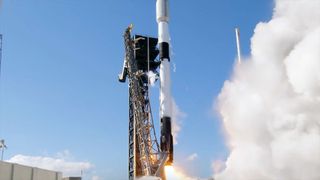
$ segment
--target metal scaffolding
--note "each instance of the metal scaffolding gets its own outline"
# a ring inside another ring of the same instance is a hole
[[[149,42],[149,37],[136,36],[132,39],[131,34],[132,26],[129,26],[126,30],[124,34],[125,56],[124,65],[122,73],[119,77],[119,82],[125,82],[127,76],[129,80],[129,180],[133,180],[137,177],[146,176],[160,176],[161,168],[162,168],[165,155],[161,152],[159,144],[156,137],[156,132],[154,126],[149,96],[149,84],[148,71],[155,71],[160,63],[150,59]],[[136,54],[138,49],[144,47],[136,47],[140,40],[147,42],[147,49],[146,56]],[[144,63],[142,63],[138,56],[143,58]],[[152,38],[153,42],[156,38]],[[152,64],[152,68],[150,68]]]

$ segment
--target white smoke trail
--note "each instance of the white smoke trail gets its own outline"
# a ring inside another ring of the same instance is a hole
[[[241,64],[236,66],[231,81],[226,81],[218,100],[218,108],[224,123],[230,149],[230,155],[226,162],[226,169],[215,176],[216,180],[320,180],[320,174],[320,42],[320,0],[276,0],[273,17],[268,23],[258,23],[252,41],[252,57]]]
[[[173,141],[174,145],[178,144],[178,135],[181,130],[182,123],[183,119],[188,115],[182,111],[176,103],[174,99],[172,97],[172,129]]]

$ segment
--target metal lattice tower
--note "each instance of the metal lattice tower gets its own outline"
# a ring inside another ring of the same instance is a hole
[[[129,82],[129,180],[133,180],[137,177],[144,176],[160,176],[161,167],[165,158],[160,149],[156,136],[152,115],[149,96],[149,86],[148,75],[149,67],[146,69],[139,67],[138,61],[135,57],[135,43],[144,38],[140,37],[132,39],[131,34],[132,26],[129,26],[124,33],[125,55],[124,67],[122,75],[122,79],[118,78],[121,82],[125,81],[124,77],[128,76]],[[149,49],[148,52],[147,64],[150,66],[149,61]],[[149,46],[149,39],[147,39],[148,43]],[[154,65],[157,62],[153,62]]]

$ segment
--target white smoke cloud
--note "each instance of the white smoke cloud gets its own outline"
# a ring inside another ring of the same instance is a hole
[[[177,68],[176,69],[176,65],[177,64],[173,63],[173,72],[176,72]]]
[[[149,71],[147,74],[149,79],[150,85],[153,87],[155,84],[156,80],[158,80],[159,76],[158,78],[158,74],[154,73],[153,71]]]
[[[13,156],[12,158],[8,160],[8,162],[15,163],[28,166],[34,167],[61,172],[63,173],[63,176],[80,176],[82,171],[87,171],[91,170],[94,166],[94,165],[88,162],[69,161],[67,160],[70,154],[69,151],[66,151],[62,153],[58,153],[57,157],[34,156],[18,155]]]
[[[181,130],[182,122],[182,120],[188,115],[182,111],[181,110],[176,103],[174,99],[172,99],[172,130],[173,140],[175,145],[178,144],[178,135]]]
[[[195,153],[191,154],[191,155],[187,157],[187,161],[193,161],[198,158],[198,154],[196,153]]]
[[[214,173],[217,174],[222,172],[225,168],[225,162],[221,160],[215,160],[212,164],[212,168]]]
[[[218,99],[218,109],[223,121],[227,136],[230,149],[230,154],[226,162],[226,168],[223,172],[216,175],[216,180],[320,180],[320,64],[320,0],[276,0],[276,5],[272,19],[266,23],[259,23],[255,29],[255,33],[251,41],[252,57],[236,66],[231,81],[226,81]]]

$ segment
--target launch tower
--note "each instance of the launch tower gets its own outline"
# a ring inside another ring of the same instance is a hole
[[[159,144],[157,140],[154,126],[153,119],[149,97],[149,82],[148,73],[149,71],[156,72],[160,62],[156,61],[155,59],[159,52],[156,48],[157,43],[157,39],[138,35],[131,37],[132,25],[126,29],[124,34],[125,50],[125,58],[122,72],[119,76],[119,82],[125,82],[127,76],[129,80],[129,158],[129,180],[133,180],[136,177],[156,175],[161,163],[161,153]]]
[[[140,35],[131,36],[132,28],[132,24],[124,32],[125,57],[122,72],[119,76],[119,81],[124,83],[128,77],[129,89],[129,161],[129,180],[133,180],[137,177],[148,176],[155,176],[159,177],[163,180],[165,180],[164,166],[173,164],[173,142],[171,122],[172,106],[170,83],[169,30],[169,17],[168,0],[157,0],[156,4],[158,28],[158,38],[154,38]],[[150,83],[149,78],[149,73],[154,74],[159,74],[160,78],[160,142],[157,139],[151,108],[149,96],[149,87]],[[156,59],[159,55],[159,60]]]

